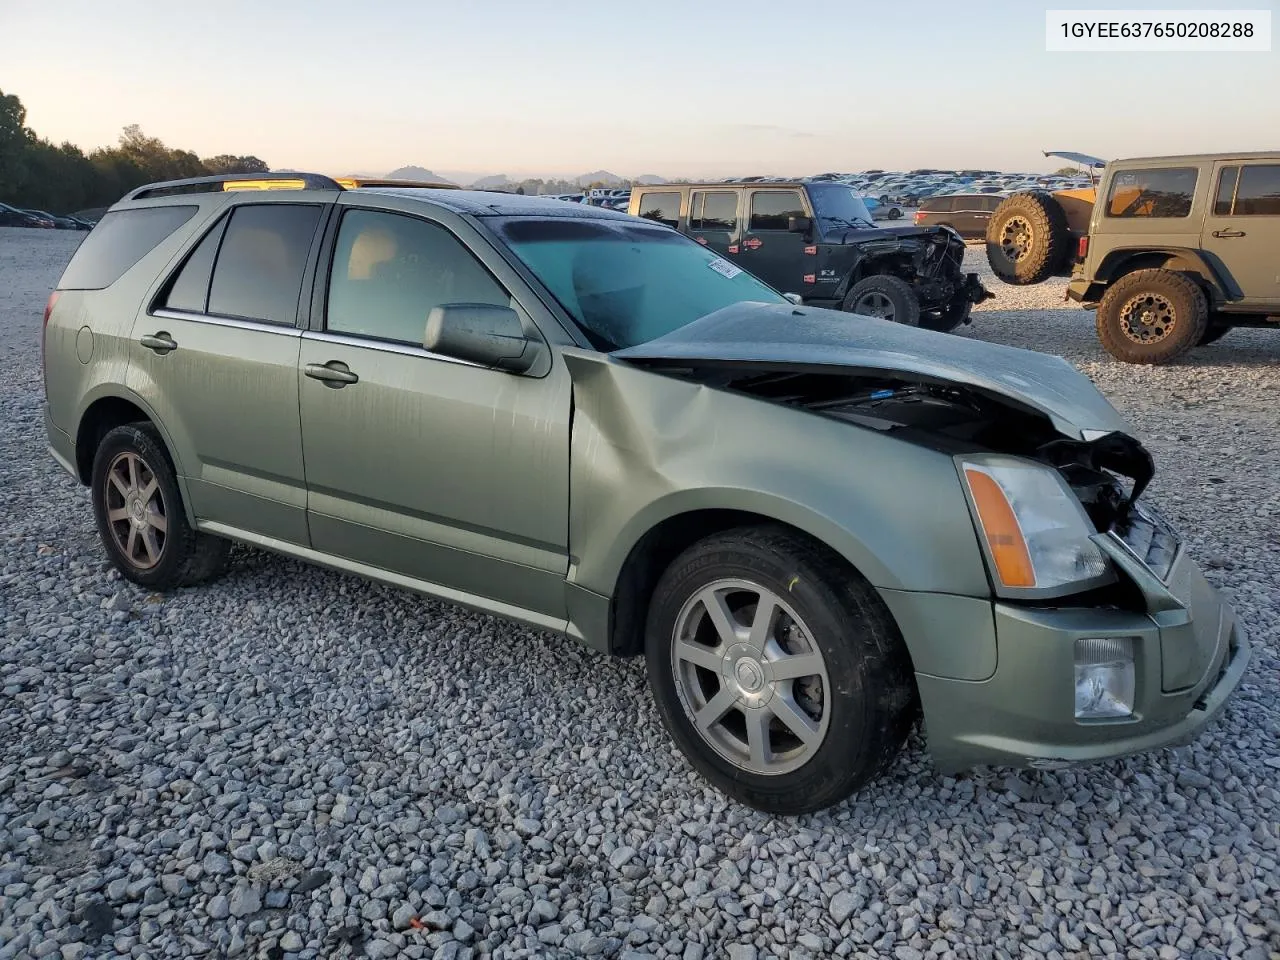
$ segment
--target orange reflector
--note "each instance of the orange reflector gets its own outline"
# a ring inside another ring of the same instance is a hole
[[[990,550],[1001,582],[1005,587],[1035,587],[1034,570],[1026,545],[1014,512],[999,484],[985,472],[966,468],[965,473]]]

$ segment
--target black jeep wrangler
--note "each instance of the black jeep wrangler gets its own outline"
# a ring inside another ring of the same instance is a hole
[[[971,306],[993,296],[983,287],[976,274],[961,271],[965,242],[949,227],[877,227],[860,197],[847,184],[817,180],[754,180],[638,187],[632,190],[629,214],[665,223],[725,256],[782,292],[800,295],[804,302],[946,332],[968,321]]]

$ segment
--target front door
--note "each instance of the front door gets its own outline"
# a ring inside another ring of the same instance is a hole
[[[741,265],[782,293],[811,294],[816,278],[811,274],[813,259],[805,255],[805,248],[811,244],[804,234],[790,232],[787,225],[791,217],[813,216],[806,210],[800,191],[792,189],[756,189],[750,191],[747,199],[746,228],[743,235]]]
[[[1229,284],[1229,297],[1265,306],[1280,305],[1280,161],[1215,163],[1213,199],[1205,220],[1201,243]]]
[[[280,202],[236,205],[195,245],[179,269],[162,285],[154,307],[140,313],[133,325],[128,384],[151,406],[173,445],[178,468],[185,475],[188,499],[197,520],[219,523],[301,545],[308,543],[305,514],[306,497],[300,432],[297,367],[300,338],[298,308],[303,280],[324,205]]]
[[[741,262],[740,231],[740,212],[739,208],[742,191],[730,190],[696,190],[691,192],[688,216],[688,233],[695,241],[712,250],[735,261]]]
[[[321,322],[303,335],[299,361],[302,433],[311,537],[315,549],[428,583],[438,595],[465,602],[472,596],[510,605],[515,616],[530,611],[545,619],[565,618],[564,580],[568,569],[568,498],[570,379],[558,355],[534,375],[514,375],[443,357],[422,349],[427,315],[437,304],[464,302],[521,306],[448,226],[405,213],[347,207],[338,225]]]

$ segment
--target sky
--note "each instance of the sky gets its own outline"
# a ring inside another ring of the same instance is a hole
[[[19,96],[38,135],[88,148],[113,144],[126,124],[199,155],[254,154],[275,168],[376,175],[410,163],[459,180],[496,172],[512,176],[573,176],[602,168],[623,176],[710,177],[929,167],[1051,171],[1062,163],[1041,156],[1045,149],[1076,150],[1105,158],[1280,147],[1280,53],[1045,53],[1045,8],[1206,8],[1210,1],[1147,3],[908,0],[866,3],[692,0],[634,3],[570,0],[545,5],[503,0],[220,0],[216,4],[127,0],[0,0],[0,91]],[[1272,10],[1274,31],[1279,0],[1246,0],[1230,6]]]

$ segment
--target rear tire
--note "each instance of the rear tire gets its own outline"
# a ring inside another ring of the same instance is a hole
[[[119,426],[106,433],[96,452],[91,474],[91,494],[99,532],[109,558],[125,578],[145,588],[162,591],[198,583],[218,575],[224,569],[230,545],[228,541],[195,531],[187,521],[175,472],[157,430],[148,422]]]
[[[863,278],[852,286],[843,301],[842,308],[846,312],[875,317],[910,326],[918,326],[920,321],[920,303],[914,291],[905,281],[890,275],[878,274]]]
[[[1204,292],[1197,284],[1182,274],[1163,269],[1145,269],[1129,273],[1110,285],[1104,294],[1097,309],[1096,326],[1102,345],[1111,355],[1124,362],[1142,364],[1160,364],[1172,361],[1201,343],[1208,325],[1208,306]]]
[[[998,278],[1011,285],[1027,285],[1041,282],[1058,271],[1067,259],[1070,242],[1070,235],[1065,211],[1050,194],[1032,191],[1013,194],[1001,202],[992,215],[986,230],[986,246],[989,264]]]
[[[738,801],[769,813],[793,816],[837,803],[881,773],[894,759],[916,716],[917,701],[909,658],[896,626],[882,600],[864,580],[820,546],[778,527],[747,527],[716,534],[688,548],[662,575],[650,605],[646,628],[646,653],[650,686],[667,731],[696,769],[720,790]],[[772,614],[758,621],[756,614],[766,602]]]

